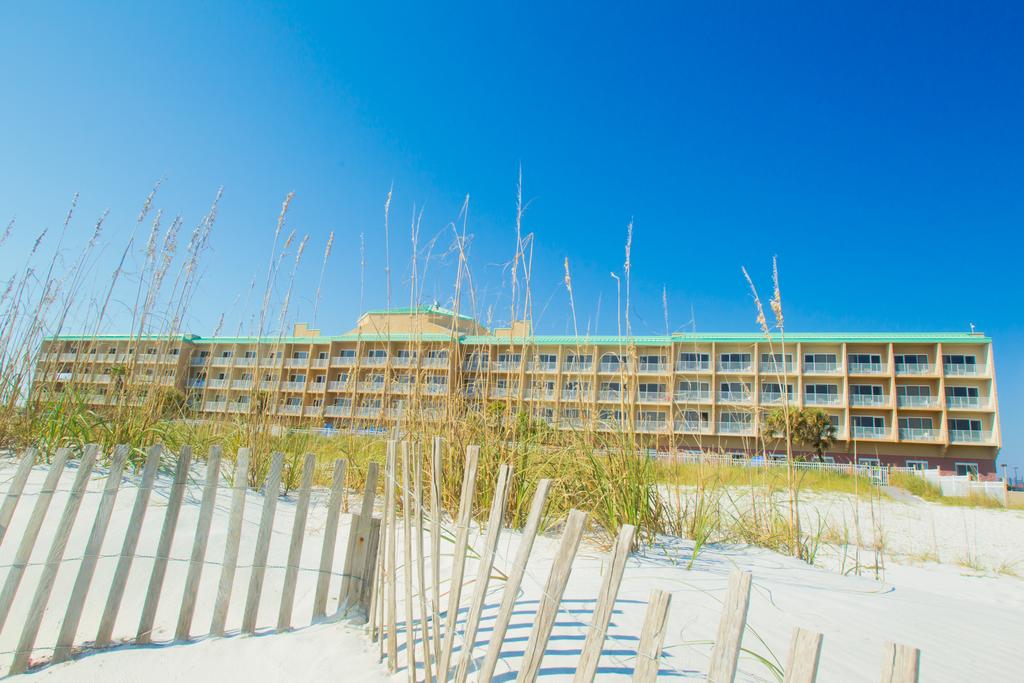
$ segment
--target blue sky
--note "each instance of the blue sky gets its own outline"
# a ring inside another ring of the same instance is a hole
[[[111,208],[106,237],[115,245],[129,233],[139,205],[157,178],[166,177],[156,204],[194,224],[221,185],[225,189],[201,295],[191,312],[190,328],[209,334],[223,312],[232,330],[250,280],[264,270],[281,200],[296,191],[288,226],[311,237],[294,314],[309,318],[323,246],[331,229],[337,234],[318,322],[327,333],[347,330],[360,310],[359,235],[366,241],[365,308],[384,305],[383,200],[393,186],[391,247],[396,299],[407,302],[409,218],[422,209],[422,239],[447,233],[466,195],[470,197],[471,264],[483,311],[490,307],[496,321],[507,316],[507,262],[512,256],[515,181],[520,164],[529,201],[524,228],[536,234],[534,283],[538,329],[553,333],[572,329],[562,279],[563,258],[570,258],[580,328],[614,333],[614,271],[621,272],[626,224],[635,220],[633,263],[634,332],[663,333],[662,288],[667,292],[670,329],[755,330],[753,311],[739,268],[745,264],[766,288],[772,256],[778,254],[789,330],[964,330],[973,322],[995,340],[1006,460],[1022,467],[1024,374],[1020,235],[1024,218],[1024,10],[1019,5],[816,3],[675,3],[637,7],[541,3],[338,6],[180,2],[172,4],[10,3],[1,10],[0,223],[18,216],[14,237],[0,252],[0,280],[22,266],[27,247],[44,226],[58,226],[73,192],[81,192],[76,228],[84,235],[103,209]],[[424,296],[447,301],[454,276],[450,260],[429,266]]]

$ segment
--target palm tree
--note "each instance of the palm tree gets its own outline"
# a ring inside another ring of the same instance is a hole
[[[816,461],[821,461],[825,451],[832,446],[835,440],[835,428],[827,414],[820,409],[789,409],[789,430],[794,443],[814,452]],[[775,438],[786,432],[786,412],[781,409],[775,409],[765,414],[762,423],[762,432],[765,439]]]

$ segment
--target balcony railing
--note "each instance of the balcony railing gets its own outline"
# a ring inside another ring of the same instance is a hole
[[[527,369],[532,372],[555,372],[557,369],[557,361],[530,361],[527,366]]]
[[[359,391],[368,392],[383,392],[385,385],[383,381],[359,381],[357,387]]]
[[[944,374],[956,376],[978,376],[986,374],[987,367],[983,364],[949,363],[943,364]]]
[[[946,396],[946,403],[948,408],[953,409],[974,409],[987,408],[990,404],[988,397],[974,396]]]
[[[393,382],[391,385],[391,393],[407,395],[413,393],[414,384],[410,382]]]
[[[591,401],[591,391],[584,389],[575,390],[569,389],[561,391],[561,399],[569,401]]]
[[[884,406],[888,404],[888,396],[884,394],[851,394],[849,399],[850,405],[859,407],[868,406]]]
[[[630,372],[630,363],[626,362],[600,362],[598,368],[599,372],[604,373],[613,373]]]
[[[638,420],[636,423],[636,431],[643,433],[663,433],[668,431],[668,422],[663,420]]]
[[[518,371],[520,367],[520,361],[505,361],[499,360],[494,363],[493,369],[497,371]]]
[[[865,426],[854,425],[852,428],[852,434],[854,439],[884,439],[889,437],[890,431],[888,427]]]
[[[752,435],[754,432],[754,427],[752,422],[722,421],[717,422],[717,432],[726,434]]]
[[[639,373],[657,374],[669,372],[670,367],[667,362],[655,362],[639,361],[638,366]]]
[[[805,393],[804,398],[805,405],[827,405],[831,406],[840,405],[841,399],[838,393],[833,394],[825,393]]]
[[[253,385],[252,380],[233,380],[231,383],[231,389],[246,390],[251,389]]]
[[[841,365],[837,362],[807,362],[802,365],[805,374],[839,374],[843,371]]]
[[[491,398],[505,398],[513,395],[511,391],[508,387],[495,387],[490,390],[490,394],[489,394]]]
[[[620,390],[598,390],[598,400],[603,401],[621,401],[624,397],[624,392]]]
[[[312,417],[319,416],[322,411],[322,406],[307,406],[303,408],[303,415],[307,417]]]
[[[555,391],[552,389],[535,389],[528,390],[527,397],[535,399],[553,399],[555,395]]]
[[[250,409],[251,404],[247,402],[231,402],[227,404],[227,412],[234,413],[248,413]]]
[[[883,363],[865,363],[851,362],[849,365],[849,374],[884,374],[887,370],[887,364]]]
[[[417,365],[417,358],[414,356],[396,356],[392,358],[392,366],[403,368],[414,367]]]
[[[637,392],[637,401],[646,403],[653,402],[668,402],[668,393],[663,391],[647,391],[641,390]]]
[[[789,402],[793,402],[794,398],[793,393],[785,394],[781,392],[760,392],[760,404],[781,404],[784,400],[784,395],[788,400]]]
[[[899,407],[916,408],[927,408],[938,407],[939,403],[938,396],[907,395],[897,394],[897,404]]]
[[[424,384],[425,393],[433,395],[437,395],[446,393],[447,389],[447,384],[430,383]]]
[[[591,372],[593,369],[593,362],[565,362],[563,366],[563,371],[567,373],[578,373]]]
[[[426,368],[448,368],[448,359],[445,357],[424,357],[421,362],[421,367]]]
[[[277,406],[277,411],[279,414],[290,415],[297,415],[301,414],[302,409],[302,405],[292,404],[285,404]]]
[[[717,391],[717,398],[719,402],[730,403],[750,403],[752,400],[752,395],[750,392],[742,391]]]
[[[792,373],[794,370],[794,365],[792,361],[778,362],[768,361],[770,362],[761,362],[759,365],[760,372],[765,373],[777,374],[784,373]]]
[[[242,367],[250,367],[255,365],[257,359],[254,357],[239,357],[235,359],[235,366]]]
[[[710,390],[684,390],[675,392],[675,401],[680,402],[709,402],[711,399],[711,394]]]
[[[205,366],[208,360],[210,360],[209,357],[193,357],[190,361],[190,365],[194,367]]]
[[[213,412],[220,412],[226,409],[227,401],[205,401],[203,404],[203,410]]]
[[[274,390],[278,384],[278,380],[261,380],[258,387],[262,390]]]
[[[286,381],[281,383],[281,389],[285,391],[303,391],[305,387],[305,382],[301,381]]]
[[[324,415],[330,417],[346,417],[350,415],[351,411],[351,406],[347,405],[330,405],[325,407],[324,411]]]
[[[929,428],[910,428],[900,427],[898,430],[899,440],[916,441],[933,441],[938,440],[942,437],[940,430]]]
[[[206,382],[206,387],[215,389],[219,388],[227,388],[229,385],[229,380],[225,379],[208,379]]]
[[[308,358],[286,358],[284,361],[284,367],[292,368],[293,367],[299,367],[303,368],[308,366],[310,362]]]
[[[363,356],[361,359],[361,365],[368,366],[381,366],[386,365],[388,360],[386,356]]]
[[[897,375],[917,375],[930,374],[934,372],[935,366],[930,363],[918,363],[895,363],[895,371]]]
[[[365,406],[361,406],[356,409],[356,416],[364,418],[375,418],[379,416],[381,411],[381,406],[373,406],[369,407]]]
[[[710,361],[677,361],[675,364],[675,370],[678,372],[689,372],[710,371]]]
[[[676,420],[674,424],[674,431],[678,433],[693,434],[701,434],[710,433],[711,429],[709,421],[685,420]]]
[[[319,393],[325,392],[326,388],[326,382],[312,382],[308,384],[310,392]]]
[[[342,381],[328,381],[327,386],[328,391],[341,391],[348,390],[351,384],[347,381]]]
[[[988,430],[949,430],[950,442],[961,443],[992,443],[993,432]]]
[[[315,358],[310,362],[311,367],[320,369],[328,367],[329,362],[329,358]]]
[[[752,369],[752,363],[748,361],[719,361],[717,365],[718,372],[750,372]]]
[[[356,360],[355,356],[333,356],[330,361],[330,365],[338,367],[350,367],[355,365]]]
[[[463,370],[472,372],[485,371],[488,369],[489,362],[485,360],[475,359],[470,359],[463,362]]]

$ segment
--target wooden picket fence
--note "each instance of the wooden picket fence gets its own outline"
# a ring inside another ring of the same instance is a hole
[[[97,445],[85,446],[67,500],[48,550],[8,673],[20,674],[29,668],[47,605],[68,602],[50,662],[64,662],[81,648],[95,649],[113,645],[113,635],[134,561],[144,556],[154,559],[133,644],[150,644],[160,601],[180,598],[163,590],[192,458],[191,448],[183,447],[176,460],[173,478],[155,553],[145,553],[139,550],[140,535],[164,449],[158,445],[149,447],[97,633],[90,639],[80,640],[79,626],[130,451],[122,445],[114,450],[96,513],[70,595],[52,599],[58,570],[74,561],[64,559],[65,551],[99,452]],[[193,623],[202,572],[207,564],[219,565],[220,573],[208,636],[225,636],[242,538],[250,449],[240,448],[235,465],[223,558],[207,558],[207,547],[218,493],[222,451],[214,446],[208,456],[200,506],[173,640],[186,642],[196,636]],[[371,462],[360,514],[353,515],[338,594],[339,612],[368,608],[380,523],[372,515],[375,500],[377,465]],[[0,632],[6,626],[11,609],[39,537],[49,506],[71,452],[64,447],[54,454],[0,592]],[[256,632],[285,454],[274,452],[266,480],[257,538],[240,631],[243,635]],[[304,459],[275,630],[284,631],[292,627],[295,593],[316,461],[311,453]],[[325,618],[331,581],[335,575],[336,543],[345,478],[345,459],[335,460],[313,605],[313,621]],[[22,455],[0,507],[0,544],[3,541],[39,453],[31,447]]]
[[[495,563],[513,471],[509,465],[500,466],[481,548],[473,548],[478,559],[475,577],[465,576],[480,447],[467,447],[459,505],[447,530],[440,500],[443,443],[439,437],[432,440],[427,463],[420,443],[388,441],[384,474],[383,514],[373,517],[379,473],[375,462],[370,464],[359,514],[354,514],[340,574],[339,612],[365,614],[370,639],[379,644],[380,655],[392,673],[404,668],[410,681],[492,681],[543,516],[551,481],[539,481],[514,557],[505,568],[505,583],[486,649],[473,655]],[[149,448],[98,631],[93,640],[78,640],[78,629],[128,455],[127,447],[116,447],[52,655],[53,663],[67,660],[79,649],[108,647],[136,556],[140,534],[163,449]],[[223,556],[217,563],[206,558],[220,474],[221,449],[215,447],[209,452],[201,502],[174,638],[183,642],[195,637],[193,621],[202,572],[207,564],[218,564],[221,570],[208,636],[224,636],[240,548],[250,451],[240,448],[235,466]],[[536,610],[516,681],[531,683],[537,680],[586,525],[586,513],[570,511]],[[84,449],[68,500],[60,518],[8,674],[27,671],[44,616],[85,489],[100,450],[94,445]],[[620,530],[611,550],[574,673],[574,683],[589,683],[596,678],[635,529],[627,525]],[[172,598],[162,589],[191,463],[191,449],[185,447],[179,455],[134,643],[150,643],[160,600]],[[730,683],[735,679],[749,605],[752,579],[750,572],[732,573],[707,673],[709,682]],[[274,452],[268,472],[240,633],[255,634],[285,455]],[[4,627],[70,451],[62,448],[54,455],[0,593],[0,632]],[[316,463],[313,454],[304,458],[276,626],[278,632],[291,629],[296,585]],[[659,675],[671,601],[668,591],[652,590],[636,648],[633,681],[652,682]],[[335,566],[336,543],[345,479],[345,460],[336,460],[334,467],[313,605],[313,621],[324,619]],[[785,683],[811,683],[816,680],[823,635],[798,628],[793,631],[784,677]],[[886,683],[917,682],[920,652],[915,648],[888,642],[883,656],[881,680]],[[0,507],[0,544],[3,540],[38,454],[30,448],[22,455]],[[441,544],[445,536],[455,539],[445,609],[441,606]],[[468,612],[460,624],[460,606],[470,585]],[[429,490],[424,486],[425,464],[430,469]],[[399,639],[406,645],[400,662]],[[401,542],[402,572],[397,561]]]

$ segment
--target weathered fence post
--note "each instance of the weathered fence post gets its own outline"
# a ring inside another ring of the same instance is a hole
[[[730,576],[729,585],[709,666],[708,681],[715,683],[730,683],[734,680],[749,603],[751,584],[751,572],[736,570]]]
[[[503,463],[500,467],[489,517],[483,553],[479,559],[476,583],[463,633],[463,644],[455,677],[455,683],[465,683],[472,660],[473,648],[481,617],[490,576],[494,563],[496,549],[502,526],[509,488],[511,484],[511,466]]]
[[[637,649],[637,657],[632,680],[636,683],[653,683],[656,679],[659,667],[659,662],[667,629],[668,617],[668,612],[671,600],[671,594],[665,591],[654,589],[651,594],[639,643]]]
[[[25,531],[20,542],[0,595],[0,631],[2,631],[17,591],[32,553],[48,508],[63,471],[70,452],[69,448],[62,448],[57,451],[38,495]]]
[[[82,614],[84,605],[91,583],[116,499],[129,449],[124,445],[120,445],[115,448],[106,483],[71,595],[65,613],[58,636],[53,658],[54,663],[62,662],[69,658]]]
[[[240,448],[237,454],[229,513],[227,533],[221,571],[210,630],[212,636],[219,637],[224,635],[227,617],[237,564],[247,488],[247,479],[251,450],[247,448]]]
[[[25,451],[19,463],[10,485],[5,495],[3,503],[0,507],[0,543],[1,545],[12,519],[24,488],[35,462],[37,451],[34,447],[29,447]]]
[[[251,634],[255,633],[267,561],[280,485],[281,474],[284,460],[284,454],[276,451],[272,456],[271,468],[264,485],[264,501],[248,590],[241,630],[243,634]]]
[[[428,683],[434,678],[432,672],[430,639],[428,623],[427,596],[427,587],[425,579],[425,571],[423,499],[423,456],[421,444],[417,441],[414,446],[414,462],[413,467],[415,476],[414,485],[414,509],[417,578],[419,589],[419,599],[422,653],[424,664],[424,680]]]
[[[362,583],[368,578],[362,568],[366,562],[368,549],[367,541],[373,517],[379,468],[377,462],[371,462],[368,466],[364,492],[359,514],[352,517],[343,569],[342,583],[339,595],[339,609],[346,609],[348,605],[358,602],[365,587]]]
[[[313,607],[313,617],[314,621],[324,618],[326,614],[326,607],[334,561],[341,502],[345,494],[344,488],[346,463],[344,459],[335,459],[331,491],[328,506],[324,535]]]
[[[206,475],[198,520],[175,634],[175,640],[189,640],[199,586],[203,569],[216,498],[220,474],[221,447],[215,445],[210,448],[206,465]]]
[[[552,630],[560,602],[571,572],[573,562],[581,539],[587,513],[577,510],[571,510],[564,530],[561,542],[541,598],[533,627],[523,657],[522,667],[515,681],[521,683],[532,683],[536,680],[548,641]]]
[[[486,683],[492,678],[514,607],[518,593],[543,515],[543,511],[552,482],[548,479],[542,479],[538,483],[512,566],[509,571],[500,605],[496,617],[491,637],[485,656],[476,680]]]
[[[410,508],[411,503],[410,486],[410,472],[409,443],[406,439],[401,445],[402,484],[403,532],[403,579],[404,589],[407,671],[410,683],[416,683],[415,630],[414,626],[412,534]]]
[[[881,679],[882,683],[917,683],[919,675],[920,650],[910,646],[887,641],[884,647],[883,663]]]
[[[603,580],[574,678],[574,683],[591,683],[595,676],[601,652],[603,648],[614,607],[625,569],[625,564],[631,550],[635,529],[632,525],[623,525],[619,532],[616,543],[609,558],[609,568]]]
[[[89,444],[84,450],[73,485],[58,526],[32,601],[9,673],[14,674],[23,672],[27,669],[30,657],[57,575],[67,544],[85,492],[99,448],[96,444]]]
[[[467,457],[460,499],[458,519],[456,525],[456,533],[453,563],[442,653],[438,666],[438,681],[447,681],[453,647],[464,576],[470,520],[471,519],[480,446],[470,445],[467,449]]]
[[[799,628],[795,628],[791,640],[785,674],[784,683],[815,683],[822,641],[822,634]]]
[[[441,532],[441,496],[443,461],[442,440],[440,436],[435,436],[432,441],[431,458],[431,565],[432,598],[431,621],[431,629],[435,662],[439,660],[441,655],[440,606],[440,554]]]
[[[153,445],[148,449],[141,479],[128,521],[124,539],[95,641],[98,648],[109,645],[133,562],[153,485],[159,466],[163,448],[159,445]]]
[[[310,453],[305,456],[303,468],[303,473],[295,512],[284,581],[277,625],[278,632],[290,629],[294,603],[294,599],[309,505],[311,488],[316,465],[316,456]]]
[[[179,455],[173,483],[169,495],[168,505],[166,510],[153,568],[136,637],[137,642],[141,644],[149,643],[161,594],[183,497],[187,481],[187,476],[191,460],[191,447],[183,446]]]

